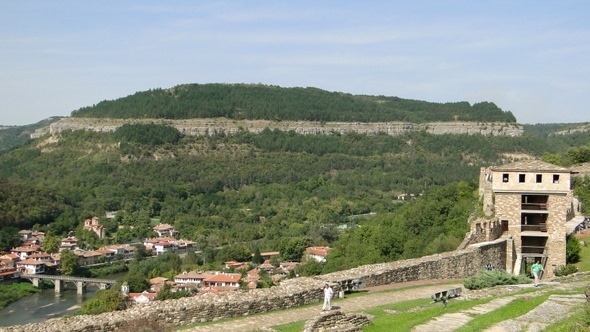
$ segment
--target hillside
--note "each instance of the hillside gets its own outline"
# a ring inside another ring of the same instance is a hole
[[[102,101],[95,105],[71,112],[73,117],[114,118],[161,118],[170,119],[219,118],[256,120],[342,122],[384,122],[397,121],[417,123],[445,121],[486,122],[517,122],[511,112],[503,111],[491,102],[483,102],[471,105],[467,102],[437,103],[383,96],[355,95],[337,92],[330,92],[315,88],[284,88],[276,86],[236,84],[186,84],[167,89],[157,89],[141,92],[112,101]]]
[[[132,100],[143,101],[152,94],[154,101],[168,100],[169,108],[162,106],[167,112],[180,113],[175,100],[188,101],[180,91],[238,91],[265,91],[272,96],[318,95],[334,101],[348,100],[350,105],[384,105],[390,102],[376,102],[376,98],[402,104],[407,102],[393,98],[344,95],[313,89],[288,89],[261,86],[191,85],[164,91],[146,92],[75,112],[73,117],[61,119],[36,132],[34,139],[0,154],[0,181],[4,190],[0,191],[0,225],[3,231],[11,227],[39,229],[62,237],[72,230],[91,248],[112,242],[129,242],[153,236],[151,227],[159,222],[172,224],[185,239],[195,241],[209,264],[250,256],[255,249],[266,251],[280,250],[287,260],[299,260],[303,248],[310,245],[328,245],[334,248],[332,263],[323,267],[332,270],[363,264],[415,257],[456,248],[467,230],[467,217],[477,208],[476,185],[480,167],[550,154],[554,160],[568,161],[570,149],[587,145],[590,133],[582,131],[564,135],[528,135],[514,122],[477,122],[463,121],[423,122],[430,113],[450,115],[443,104],[441,113],[424,111],[435,104],[411,101],[406,103],[421,117],[414,122],[376,122],[380,116],[390,116],[396,112],[371,113],[370,122],[323,121],[219,118],[176,119],[91,117],[93,110],[119,110],[126,117],[136,106],[126,107]],[[109,238],[97,239],[80,230],[80,222],[91,216],[104,217],[108,211],[118,211],[115,219],[103,219]],[[468,114],[498,114],[508,115],[489,105],[483,108],[491,111],[473,112],[481,106],[464,106]],[[327,119],[338,114],[325,107]],[[282,110],[285,117],[295,115],[288,109]],[[212,98],[222,104],[228,98]],[[248,109],[241,115],[255,116]],[[0,235],[0,242],[10,237]]]
[[[289,258],[298,260],[301,248],[310,245],[330,245],[339,250],[342,261],[330,269],[344,268],[358,264],[419,256],[456,247],[465,233],[467,216],[474,210],[477,198],[473,195],[480,167],[551,153],[558,154],[588,142],[589,133],[546,138],[525,135],[518,137],[501,136],[430,134],[426,130],[398,135],[365,135],[354,132],[328,135],[303,135],[295,132],[265,129],[259,132],[239,131],[233,135],[184,135],[168,125],[149,123],[125,124],[106,132],[67,130],[33,140],[25,145],[0,154],[0,180],[6,182],[5,188],[18,188],[17,192],[6,190],[0,205],[0,226],[35,227],[59,235],[75,230],[85,218],[95,215],[104,216],[107,211],[119,211],[117,219],[104,221],[110,241],[128,241],[149,237],[153,222],[171,223],[185,239],[196,241],[199,249],[209,253],[208,259],[227,260],[256,248],[294,253]],[[91,246],[98,246],[105,242],[86,237]],[[211,249],[226,246],[227,251],[214,254]],[[372,212],[371,219],[354,217]],[[39,201],[50,211],[39,210]],[[374,243],[374,246],[359,246],[358,243]],[[404,201],[405,197],[418,197],[410,202]],[[355,228],[364,223],[367,227]]]

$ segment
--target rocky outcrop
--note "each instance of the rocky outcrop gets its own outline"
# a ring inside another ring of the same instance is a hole
[[[38,130],[31,134],[31,138],[37,138],[47,134],[54,135],[67,130],[86,130],[100,132],[111,132],[126,123],[149,123],[164,124],[174,127],[186,135],[213,135],[221,133],[228,134],[233,134],[243,131],[259,133],[266,129],[274,130],[291,131],[301,134],[325,135],[355,132],[361,134],[374,135],[382,133],[395,136],[421,131],[436,135],[445,134],[458,134],[496,136],[507,136],[514,137],[523,135],[523,127],[513,123],[442,122],[420,124],[397,122],[376,122],[372,123],[350,122],[324,122],[249,120],[234,120],[222,118],[176,120],[160,119],[117,119],[95,118],[69,118],[62,118],[62,119]]]
[[[590,124],[583,124],[572,128],[561,131],[555,132],[549,136],[565,135],[568,135],[576,133],[585,132],[586,132],[590,131]]]

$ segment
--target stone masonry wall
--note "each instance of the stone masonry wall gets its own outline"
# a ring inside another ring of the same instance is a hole
[[[498,240],[490,243],[473,245],[463,250],[444,253],[414,259],[385,263],[368,265],[315,277],[305,277],[286,280],[279,285],[266,289],[234,292],[216,295],[210,294],[175,300],[159,301],[133,306],[127,310],[94,315],[85,315],[52,319],[40,324],[30,324],[1,328],[0,331],[23,332],[93,332],[116,331],[118,327],[129,321],[150,318],[166,324],[179,325],[216,320],[290,308],[312,303],[320,305],[323,297],[322,287],[327,282],[334,283],[334,292],[340,291],[339,282],[354,279],[361,279],[365,287],[417,280],[453,278],[464,278],[475,274],[488,265],[499,267],[505,266],[506,250],[506,241]]]

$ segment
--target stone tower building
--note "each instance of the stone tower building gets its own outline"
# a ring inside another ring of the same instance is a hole
[[[566,238],[568,231],[568,221],[572,220],[579,211],[579,205],[573,195],[571,177],[573,172],[568,169],[536,160],[527,160],[505,165],[486,168],[482,168],[480,176],[480,194],[482,199],[486,233],[496,235],[485,237],[488,241],[501,236],[505,236],[508,242],[506,271],[515,274],[528,273],[531,265],[536,259],[540,259],[545,269],[544,277],[553,277],[556,269],[566,264]],[[482,231],[482,221],[472,224],[472,234],[475,230]]]

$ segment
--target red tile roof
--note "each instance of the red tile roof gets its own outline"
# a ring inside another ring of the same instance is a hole
[[[215,275],[209,277],[204,280],[206,282],[223,282],[232,283],[239,282],[240,278],[241,278],[241,274],[228,274],[223,273]]]
[[[319,246],[315,246],[313,247],[309,247],[305,249],[305,253],[312,255],[323,256],[327,256],[329,251],[332,249],[328,247]]]

